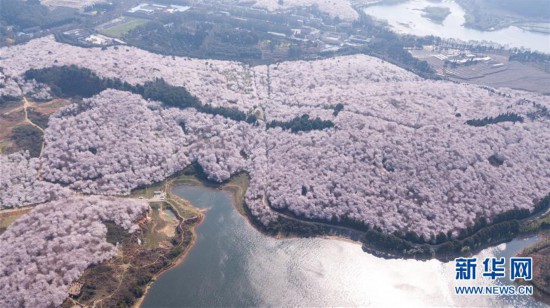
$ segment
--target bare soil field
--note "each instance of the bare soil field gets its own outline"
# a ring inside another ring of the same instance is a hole
[[[490,86],[495,88],[502,87],[537,92],[545,94],[550,94],[550,74],[534,67],[516,61],[508,62],[507,69],[503,70],[477,78],[466,80],[458,78],[450,78],[452,80]]]
[[[454,81],[490,86],[495,88],[502,87],[541,93],[546,94],[550,93],[550,70],[547,69],[544,64],[536,63],[523,63],[516,61],[508,61],[509,54],[503,53],[488,53],[478,54],[479,57],[490,57],[492,60],[465,66],[460,66],[453,68],[445,66],[445,61],[440,57],[450,52],[445,51],[425,50],[412,50],[411,54],[418,59],[427,61],[430,66],[440,75]],[[462,53],[467,53],[467,51],[462,51]]]

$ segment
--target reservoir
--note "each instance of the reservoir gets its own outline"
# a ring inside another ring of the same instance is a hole
[[[186,184],[176,184],[172,191],[197,207],[207,209],[204,221],[197,229],[197,240],[184,262],[162,275],[152,285],[143,302],[143,307],[174,307],[191,306],[198,307],[241,306],[399,306],[407,307],[420,306],[526,306],[541,305],[533,301],[530,296],[459,296],[454,294],[454,287],[461,285],[455,278],[455,262],[444,263],[436,260],[424,261],[396,259],[388,260],[363,252],[359,244],[336,239],[306,238],[277,239],[264,235],[252,227],[245,217],[241,216],[234,207],[231,194],[220,190]],[[482,266],[480,258],[495,256],[511,256],[537,241],[537,236],[525,239],[517,239],[509,243],[486,249],[478,254],[478,269]],[[465,285],[484,286],[510,284],[508,278],[493,281],[479,278]]]
[[[376,5],[365,8],[364,12],[368,15],[380,20],[386,20],[391,28],[397,33],[410,34],[420,36],[433,35],[448,39],[458,39],[464,41],[492,42],[509,47],[522,47],[541,52],[550,53],[550,35],[541,33],[527,31],[514,26],[494,31],[481,31],[467,28],[463,26],[465,19],[465,12],[455,1],[445,0],[435,3],[428,0],[412,0],[396,5]],[[445,7],[450,8],[450,15],[444,20],[442,24],[435,23],[422,16],[422,10],[428,6]]]

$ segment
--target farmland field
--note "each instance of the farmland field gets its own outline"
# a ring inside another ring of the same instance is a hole
[[[114,21],[110,22],[101,26],[100,25],[101,29],[97,29],[100,33],[110,37],[120,38],[130,31],[142,25],[146,24],[149,20],[137,18],[128,18],[124,17]]]

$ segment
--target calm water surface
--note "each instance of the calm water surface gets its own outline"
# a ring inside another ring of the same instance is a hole
[[[174,186],[173,192],[200,208],[208,209],[204,222],[197,228],[198,237],[196,243],[183,263],[160,277],[152,286],[142,307],[171,307],[194,306],[204,307],[231,306],[388,306],[395,307],[467,305],[480,306],[523,306],[536,304],[529,297],[454,296],[455,274],[454,263],[445,263],[435,260],[426,261],[406,260],[385,260],[363,252],[360,245],[344,241],[324,239],[286,239],[280,240],[265,236],[256,230],[235,210],[229,193],[204,187],[183,185]],[[519,240],[482,251],[477,257],[500,256],[510,256],[538,240],[534,238]],[[475,285],[505,284],[506,280],[494,282],[478,279]]]
[[[388,6],[389,5],[372,6],[368,7],[363,11],[367,14],[381,20],[386,20],[394,31],[401,33],[417,35],[421,36],[428,35],[433,35],[445,38],[459,39],[465,41],[485,41],[497,43],[509,47],[523,47],[542,52],[550,53],[550,35],[522,30],[517,27],[510,27],[495,31],[480,31],[463,27],[465,20],[464,16],[465,12],[460,6],[453,1],[445,0],[439,3],[432,3],[427,0],[412,0],[401,4]],[[435,23],[422,16],[423,12],[421,10],[429,6],[448,7],[452,13],[440,24]]]

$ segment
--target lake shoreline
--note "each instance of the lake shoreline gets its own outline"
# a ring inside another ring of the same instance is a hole
[[[462,6],[455,2],[434,2],[427,0],[418,0],[416,1],[403,1],[399,3],[388,5],[374,5],[357,8],[363,13],[373,18],[386,22],[390,29],[395,33],[404,35],[427,36],[433,35],[441,38],[466,42],[474,41],[481,43],[487,42],[494,43],[507,49],[528,49],[546,54],[550,54],[550,48],[545,43],[549,38],[547,31],[533,31],[529,28],[525,29],[522,25],[545,21],[517,21],[504,24],[493,25],[488,28],[480,27],[473,22],[470,14]],[[431,6],[435,6],[450,9],[450,13],[445,18],[441,15],[441,23],[434,22],[424,16],[423,10]]]
[[[139,297],[133,305],[134,308],[138,308],[142,306],[144,300],[152,286],[161,276],[169,271],[182,264],[187,258],[190,252],[196,244],[197,238],[197,229],[204,221],[207,210],[197,208],[189,202],[172,193],[172,189],[174,185],[181,182],[176,179],[171,179],[166,182],[165,187],[167,194],[170,198],[176,199],[177,202],[181,202],[188,203],[196,211],[201,213],[198,221],[191,227],[189,229],[192,234],[192,239],[190,243],[183,249],[185,249],[182,254],[174,259],[171,264],[154,275],[152,277],[145,288],[141,297]],[[185,218],[178,212],[177,214],[181,220],[182,225],[185,221]]]
[[[514,211],[501,214],[503,218],[493,219],[497,222],[476,225],[465,231],[467,235],[452,239],[446,239],[435,244],[426,242],[414,242],[402,237],[369,228],[365,230],[358,229],[351,225],[321,221],[303,219],[294,215],[290,211],[272,209],[278,216],[278,222],[265,226],[252,215],[244,199],[244,195],[248,187],[249,175],[243,172],[233,176],[229,180],[219,183],[209,180],[195,164],[185,169],[186,178],[176,179],[175,183],[189,183],[195,185],[200,185],[215,189],[231,191],[233,196],[232,201],[233,205],[242,216],[257,230],[265,235],[279,239],[288,238],[306,238],[311,237],[339,239],[361,244],[363,251],[382,258],[393,259],[403,258],[407,259],[426,260],[436,259],[445,262],[451,261],[458,257],[473,255],[487,248],[511,241],[520,237],[538,233],[541,228],[541,223],[550,216],[550,193],[535,206],[534,211],[523,217],[517,217]],[[236,180],[242,177],[246,177],[247,181]]]
[[[244,190],[244,186],[239,185],[247,182],[240,181],[237,185],[235,177],[221,184],[215,184],[211,182],[205,182],[194,175],[187,174],[184,179],[179,178],[170,183],[170,191],[187,197],[187,192],[191,192],[188,197],[192,199],[181,198],[188,201],[194,206],[202,209],[206,208],[213,212],[211,214],[211,219],[207,220],[207,224],[208,228],[198,232],[202,233],[204,231],[206,237],[199,241],[200,245],[193,245],[192,249],[196,249],[199,256],[205,254],[209,255],[214,252],[210,250],[214,247],[220,249],[218,244],[214,240],[209,232],[213,232],[212,227],[219,232],[225,235],[228,230],[233,230],[230,223],[227,227],[217,225],[224,222],[223,217],[228,224],[228,216],[219,217],[220,209],[224,213],[232,212],[234,217],[239,217],[238,225],[240,225],[239,230],[244,230],[254,238],[263,237],[266,235],[265,240],[269,238],[276,242],[280,240],[280,244],[270,245],[270,249],[281,249],[275,247],[297,247],[288,243],[304,242],[304,240],[309,243],[308,240],[296,233],[284,234],[283,232],[276,234],[265,232],[262,228],[258,228],[252,217],[248,215],[243,211],[247,208],[239,206],[238,201]],[[184,258],[180,259],[177,265],[181,265],[184,261],[189,262],[181,266],[173,266],[166,270],[174,270],[174,272],[166,278],[158,281],[157,288],[152,288],[153,292],[146,292],[148,296],[146,300],[144,295],[140,303],[145,303],[144,307],[159,305],[172,305],[177,302],[186,303],[215,303],[215,300],[211,301],[207,295],[203,294],[196,300],[187,296],[176,295],[172,298],[171,294],[175,289],[180,291],[187,290],[185,294],[194,294],[188,292],[196,292],[206,287],[200,279],[196,278],[211,275],[212,273],[208,274],[212,267],[209,265],[202,269],[203,261],[197,261],[198,259],[202,260],[203,257],[198,257],[194,253],[191,258]],[[311,238],[311,243],[319,243],[321,238],[323,245],[329,245],[333,247],[342,247],[339,245],[351,245],[346,248],[355,251],[351,255],[364,255],[368,260],[373,258],[382,262],[406,262],[410,261],[413,264],[435,264],[431,262],[417,262],[412,258],[401,258],[401,260],[389,260],[370,252],[367,254],[358,250],[356,244],[363,244],[361,241],[352,239],[349,237],[330,234],[321,234]],[[240,298],[236,293],[234,296],[224,292],[225,288],[219,289],[225,283],[229,283],[228,281],[217,283],[215,289],[219,297],[227,298],[223,296],[230,296],[230,303],[235,297]],[[222,247],[220,258],[214,257],[207,262],[213,262],[215,268],[218,264],[219,260],[225,260],[221,264],[225,263],[226,257],[225,251]],[[222,190],[224,196],[223,206],[218,207],[219,203],[217,203],[219,199],[210,199],[210,195],[218,197]],[[235,239],[235,234],[230,233],[222,238],[221,242],[226,243]],[[288,257],[289,250],[285,248],[281,252],[281,256]],[[241,255],[243,247],[249,247],[246,239],[245,242],[246,244],[237,250],[238,255]],[[442,262],[446,268],[453,266],[450,263],[437,260],[437,262]],[[215,272],[221,272],[221,278],[231,273],[217,270]],[[261,243],[258,249],[265,252],[265,246]],[[252,267],[257,270],[262,268],[262,261],[259,265]],[[524,236],[518,236],[513,240],[516,241],[524,239]],[[242,300],[250,300],[246,292]],[[241,174],[238,180],[242,180],[246,175]],[[195,197],[199,190],[202,197]],[[252,228],[246,225],[245,221],[252,224]],[[338,244],[335,242],[345,242],[346,244]],[[169,295],[170,301],[164,300]],[[307,267],[306,272],[313,268]],[[255,232],[259,230],[262,236]],[[231,256],[231,253],[228,249],[227,253]],[[301,222],[307,225],[309,222]],[[242,242],[239,238],[236,242]],[[317,262],[314,267],[320,265]],[[157,283],[156,279],[151,283]],[[233,225],[236,220],[232,219]],[[190,274],[199,276],[188,276]],[[234,268],[232,265],[227,268]],[[234,212],[237,209],[238,214]],[[209,245],[205,243],[214,243]],[[217,273],[214,277],[218,277]],[[242,231],[237,234],[242,234]],[[239,301],[237,303],[244,303]],[[269,254],[272,255],[273,251]],[[256,260],[258,263],[260,260]]]
[[[143,302],[149,291],[152,286],[156,281],[159,278],[164,274],[183,263],[186,259],[190,251],[192,250],[196,243],[196,228],[202,224],[204,220],[204,212],[199,221],[190,229],[193,235],[193,238],[190,244],[186,247],[184,252],[178,257],[174,261],[171,265],[165,268],[158,273],[154,275],[145,288],[143,293],[141,297],[137,299],[133,306],[133,307],[138,308],[142,306]]]

